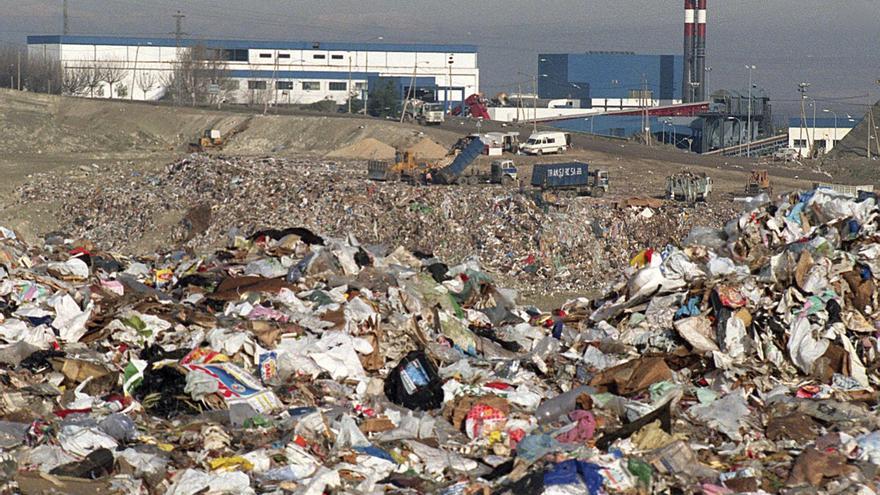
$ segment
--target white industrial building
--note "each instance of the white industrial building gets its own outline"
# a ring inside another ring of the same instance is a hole
[[[805,122],[798,118],[791,118],[789,122],[788,135],[789,140],[788,147],[796,151],[802,159],[809,157],[812,149],[819,155],[830,152],[835,146],[842,139],[856,126],[857,122],[850,117],[841,115],[837,118],[807,118]]]
[[[81,96],[125,98],[139,100],[159,100],[169,91],[168,83],[176,65],[182,67],[197,54],[206,54],[202,60],[210,60],[212,69],[222,65],[222,88],[212,84],[210,90],[224,101],[236,103],[307,104],[330,99],[342,104],[352,95],[366,97],[378,80],[390,80],[401,95],[409,94],[425,100],[456,104],[468,96],[479,92],[478,54],[475,45],[392,44],[388,43],[342,43],[150,38],[50,35],[28,37],[29,58],[45,57],[60,60],[64,69],[111,67],[118,76],[112,85],[105,80],[76,92]]]

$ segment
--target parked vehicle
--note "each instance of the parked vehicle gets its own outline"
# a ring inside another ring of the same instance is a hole
[[[533,187],[539,188],[543,191],[564,192],[577,194],[587,193],[594,197],[602,197],[609,189],[609,179],[608,172],[603,170],[590,170],[589,164],[580,162],[567,162],[569,163],[539,164],[534,166],[531,182]]]
[[[520,132],[488,132],[483,137],[484,141],[497,144],[501,148],[503,152],[516,153],[519,151],[520,144],[519,139]]]
[[[526,143],[521,145],[519,149],[523,153],[531,155],[540,155],[552,153],[561,154],[570,148],[570,134],[563,132],[539,132],[531,134]]]
[[[799,156],[799,152],[797,149],[789,148],[782,148],[774,152],[772,156],[774,160],[779,161],[790,161],[797,160]]]
[[[445,111],[443,103],[430,103],[417,99],[410,99],[405,106],[404,121],[415,121],[422,125],[437,125],[442,124],[445,120]]]

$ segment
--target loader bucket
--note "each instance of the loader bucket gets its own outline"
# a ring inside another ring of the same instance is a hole
[[[372,161],[372,160],[368,162],[368,177],[370,180],[381,181],[388,181],[388,172],[389,166],[388,162],[380,161]]]

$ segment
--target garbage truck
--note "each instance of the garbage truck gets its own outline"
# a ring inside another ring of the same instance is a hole
[[[593,197],[602,197],[609,189],[609,179],[608,172],[604,170],[591,170],[589,164],[581,162],[565,162],[567,163],[540,164],[534,165],[531,182],[532,186],[546,192],[566,193],[572,195],[588,194]]]

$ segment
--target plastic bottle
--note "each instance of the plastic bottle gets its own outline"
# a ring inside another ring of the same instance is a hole
[[[593,387],[582,385],[548,400],[543,401],[538,407],[535,414],[539,424],[545,424],[553,422],[562,416],[575,410],[578,397],[583,394],[595,394],[596,390]]]

